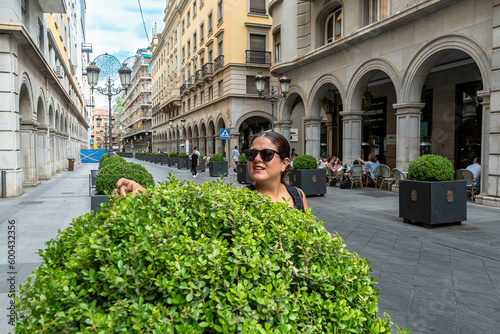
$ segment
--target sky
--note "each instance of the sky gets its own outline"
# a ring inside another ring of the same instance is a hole
[[[158,28],[158,33],[162,32],[164,26],[163,22],[166,0],[140,0],[146,28],[145,31],[139,7],[139,0],[86,0],[87,9],[86,14],[86,43],[92,43],[93,48],[93,52],[90,56],[91,60],[102,54],[106,53],[114,55],[121,62],[127,58],[136,54],[137,49],[149,47],[153,27],[156,21]],[[108,109],[108,104],[107,97],[99,93],[95,92],[95,108]]]

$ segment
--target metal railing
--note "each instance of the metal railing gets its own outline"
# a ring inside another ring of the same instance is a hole
[[[209,75],[212,75],[213,73],[213,63],[207,63],[203,65],[202,70],[202,78],[204,78]]]
[[[266,10],[265,9],[255,8],[250,7],[250,13],[261,14],[266,14]]]
[[[185,83],[181,85],[180,90],[180,94],[182,94],[187,88],[187,84]]]
[[[263,64],[270,65],[271,63],[271,52],[266,51],[250,50],[246,50],[246,63]]]
[[[224,62],[224,57],[225,56],[221,55],[216,58],[215,57],[214,64],[214,70],[215,72],[223,68]]]
[[[202,78],[202,70],[200,69],[199,71],[198,69],[195,73],[195,77],[194,81],[195,83],[201,80]]]

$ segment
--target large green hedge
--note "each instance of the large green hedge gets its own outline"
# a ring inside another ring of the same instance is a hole
[[[20,287],[17,302],[17,333],[237,333],[390,333],[391,321],[377,316],[377,294],[367,261],[348,251],[338,235],[331,235],[313,215],[305,214],[282,203],[276,203],[244,188],[235,189],[221,182],[187,183],[172,179],[141,196],[113,198],[108,204],[104,204],[96,215],[88,214],[75,218],[70,226],[40,252],[43,262],[37,272]]]
[[[437,155],[433,155],[429,154],[417,158],[411,162],[408,168],[408,179],[412,180],[423,181],[446,181],[453,180],[455,175],[455,171],[453,165],[447,158]]]
[[[120,155],[116,154],[117,155],[113,155],[105,159],[101,162],[101,169],[109,164],[124,163],[126,163],[126,160],[122,157]]]
[[[210,160],[211,161],[224,161],[222,154],[213,154]]]
[[[121,178],[125,178],[133,180],[146,187],[155,185],[153,177],[146,168],[138,164],[130,162],[125,162],[123,163],[119,162],[117,163],[109,163],[102,167],[96,177],[96,191],[101,195],[105,194],[109,196],[116,187],[117,181]],[[109,161],[112,158],[108,158]]]

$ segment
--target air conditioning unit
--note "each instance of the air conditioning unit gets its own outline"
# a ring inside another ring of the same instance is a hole
[[[64,77],[64,71],[62,66],[59,65],[55,67],[55,72],[57,77],[63,79]]]

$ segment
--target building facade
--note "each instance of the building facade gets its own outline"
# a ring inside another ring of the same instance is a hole
[[[413,159],[424,153],[440,154],[451,160],[457,170],[464,168],[477,156],[482,158],[481,194],[477,202],[500,207],[500,105],[497,98],[498,53],[496,36],[500,19],[500,1],[474,0],[455,1],[445,0],[285,1],[272,0],[268,9],[273,19],[274,48],[280,51],[278,60],[271,68],[273,74],[278,75],[286,73],[292,80],[289,94],[279,107],[280,132],[287,136],[294,135],[296,149],[315,156],[330,154],[339,155],[345,163],[374,152],[382,163],[405,170]]]
[[[67,158],[80,159],[79,148],[88,148],[90,112],[86,106],[87,90],[81,67],[83,55],[77,43],[84,40],[85,0],[27,1],[7,0],[2,2],[2,9],[0,13],[0,67],[1,71],[0,108],[0,170],[7,171],[6,190],[7,196],[18,196],[24,193],[23,187],[39,186],[41,180],[48,180],[56,173],[66,169],[68,165]]]
[[[151,64],[153,72],[153,150],[162,150],[169,153],[183,151],[182,145],[188,140],[191,147],[198,146],[201,154],[220,153],[231,159],[227,151],[237,145],[242,149],[247,148],[252,135],[271,128],[271,104],[266,100],[260,99],[256,90],[254,77],[260,73],[267,77],[266,91],[270,85],[278,86],[278,80],[270,75],[269,68],[271,64],[271,19],[267,11],[268,1],[183,0],[168,2],[165,12],[165,29],[153,39]],[[220,139],[221,129],[229,129],[231,138],[228,142]],[[186,120],[186,125],[182,128],[181,119]]]
[[[91,140],[91,148],[96,149],[109,149],[109,111],[106,109],[93,109],[92,121]],[[113,128],[112,135],[112,148],[116,149],[118,142],[118,136],[114,126]],[[113,125],[116,119],[112,116],[112,123]]]
[[[152,91],[150,62],[151,56],[149,49],[139,49],[136,54],[136,57],[132,67],[131,83],[127,90],[123,95],[123,100],[122,104],[123,108],[121,121],[123,126],[122,141],[127,152],[152,152],[152,139],[151,118],[152,102],[151,95]]]

